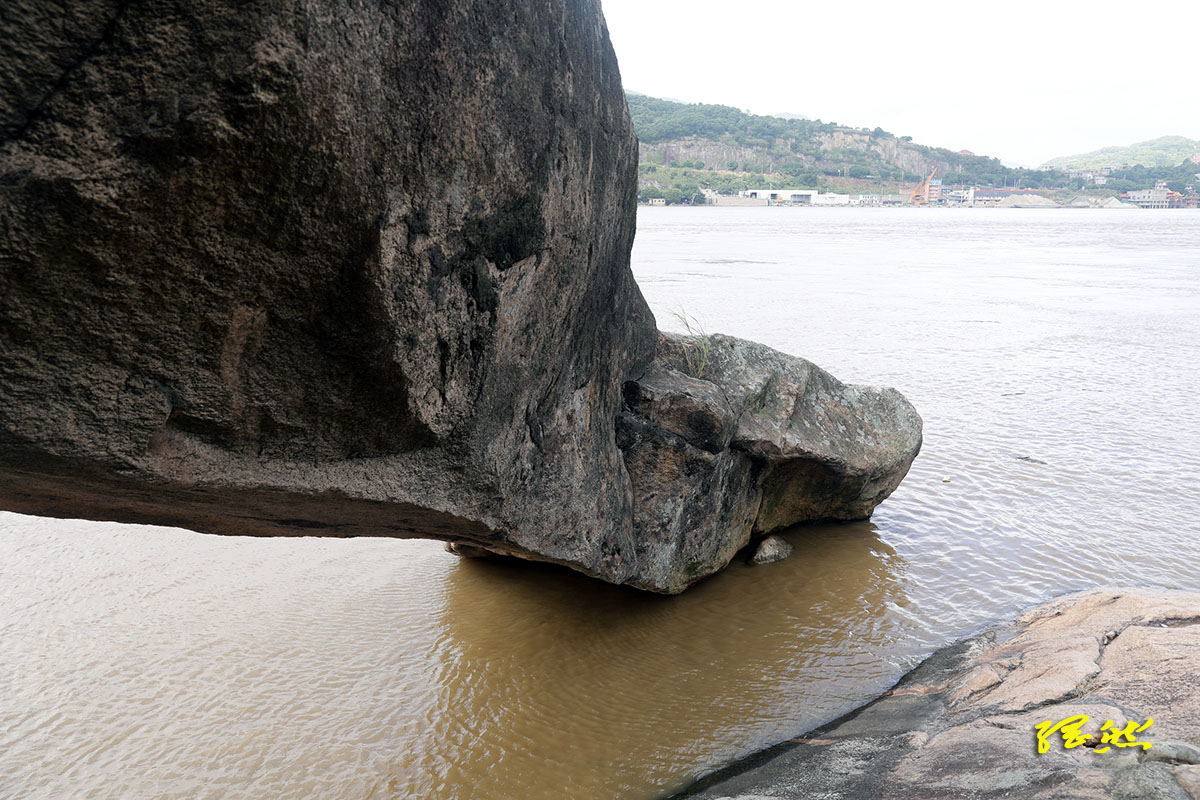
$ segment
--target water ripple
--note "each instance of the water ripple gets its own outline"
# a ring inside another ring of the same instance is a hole
[[[737,565],[679,598],[660,598],[607,586],[541,564],[461,562],[427,541],[220,538],[177,530],[0,516],[0,798],[648,798],[728,761],[825,721],[878,693],[930,650],[1051,594],[1101,583],[1139,583],[1200,589],[1195,565],[1200,529],[1190,500],[1200,495],[1200,421],[1192,411],[1200,388],[1200,215],[1111,212],[929,211],[698,209],[676,214],[650,209],[640,216],[633,266],[663,327],[681,306],[704,325],[808,357],[846,380],[898,386],[925,419],[925,448],[902,486],[869,523],[796,529],[790,560],[758,569]]]

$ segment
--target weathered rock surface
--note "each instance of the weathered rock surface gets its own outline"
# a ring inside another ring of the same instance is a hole
[[[139,3],[94,1],[5,3],[0,91],[0,264],[0,444],[4,507],[28,512],[168,523],[237,534],[434,535],[571,564],[611,580],[624,580],[635,566],[629,487],[614,432],[622,379],[654,351],[654,322],[628,270],[636,201],[636,143],[604,24],[596,0],[491,4],[466,0],[372,4],[295,1]]]
[[[934,654],[879,699],[819,729],[711,776],[685,795],[706,798],[838,798],[842,800],[931,800],[967,798],[1167,798],[1200,800],[1200,593],[1105,588],[1064,596]],[[1054,735],[1047,753],[1037,754],[1035,725],[1083,714],[1089,718],[1082,731],[1094,739],[1069,749]],[[1110,720],[1118,727],[1150,719],[1153,725],[1133,737],[1152,746],[1116,747],[1100,740],[1102,724]]]
[[[866,518],[904,477],[921,444],[921,420],[910,404],[896,390],[846,385],[811,363],[758,344],[726,336],[688,337],[660,334],[657,357],[641,375],[625,384],[625,405],[618,422],[618,438],[632,482],[640,570],[631,582],[680,589],[728,561],[754,538],[801,522]]]
[[[653,319],[627,267],[636,214],[636,143],[597,1],[402,0],[382,5],[316,0],[55,3],[14,0],[0,14],[0,422],[0,507],[28,513],[167,524],[229,535],[431,536],[473,548],[558,562],[603,579],[672,592],[724,566],[751,537],[803,519],[864,517],[895,486],[915,453],[920,422],[898,395],[844,387],[803,361],[720,338],[708,377],[679,373],[680,343],[659,345]],[[681,427],[674,403],[697,414]],[[891,413],[900,431],[880,427]]]
[[[750,560],[750,564],[759,565],[773,563],[787,558],[793,551],[792,545],[780,536],[772,535],[759,542],[753,555]]]

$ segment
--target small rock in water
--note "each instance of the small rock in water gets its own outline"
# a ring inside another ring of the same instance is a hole
[[[758,565],[782,560],[788,557],[792,551],[792,546],[779,536],[770,536],[761,541],[751,560],[751,564]]]

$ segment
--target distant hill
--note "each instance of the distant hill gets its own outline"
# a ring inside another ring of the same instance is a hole
[[[1138,165],[1149,167],[1172,167],[1189,160],[1197,164],[1196,170],[1200,172],[1200,140],[1194,140],[1181,136],[1164,136],[1159,138],[1126,146],[1110,146],[1088,153],[1051,159],[1044,165],[1058,169],[1085,169],[1109,166]]]
[[[724,105],[688,104],[627,92],[627,101],[639,140],[639,195],[642,199],[663,198],[668,202],[692,202],[708,193],[732,194],[745,189],[773,186],[856,193],[907,192],[935,168],[944,185],[1012,186],[1045,190],[1047,195],[1113,197],[1121,192],[1151,188],[1161,179],[1177,192],[1196,180],[1200,165],[1187,159],[1200,151],[1200,143],[1181,137],[1166,137],[1127,148],[1110,148],[1070,159],[1055,159],[1055,163],[1097,157],[1106,165],[1133,165],[1113,172],[1102,187],[1082,177],[1071,178],[1060,167],[1036,169],[1004,166],[998,159],[919,144],[881,129],[856,128],[800,117],[789,118],[753,115]],[[1134,159],[1151,157],[1134,151],[1159,152],[1159,163],[1136,165]]]
[[[640,143],[639,163],[644,184],[654,184],[659,190],[675,185],[685,193],[697,186],[727,193],[762,185],[767,180],[814,188],[830,187],[856,191],[896,190],[913,185],[936,168],[938,177],[948,184],[1017,185],[1028,187],[1066,188],[1068,178],[1061,172],[1004,167],[998,159],[913,143],[911,137],[894,135],[880,128],[860,129],[819,120],[752,115],[728,106],[681,103],[627,92],[627,100]]]

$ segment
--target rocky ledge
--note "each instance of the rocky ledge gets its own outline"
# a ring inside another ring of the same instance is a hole
[[[1102,588],[1061,597],[934,654],[880,698],[827,725],[711,776],[683,796],[717,799],[826,798],[841,800],[961,800],[965,798],[1039,798],[1200,800],[1200,593]],[[1046,737],[1047,751],[1039,754],[1037,725],[1085,716],[1076,745],[1056,732]],[[1108,741],[1100,728],[1110,720],[1118,731],[1131,723],[1130,734]]]
[[[636,220],[637,144],[598,0],[515,0],[498,6],[478,0],[402,0],[376,5],[327,0],[49,3],[13,0],[0,23],[0,339],[0,508],[34,514],[172,525],[222,534],[427,537],[446,540],[463,552],[488,551],[559,563],[604,580],[672,593],[723,567],[753,537],[796,521],[865,517],[902,478],[920,443],[920,420],[898,393],[845,387],[806,362],[734,339],[663,339],[628,267]]]

